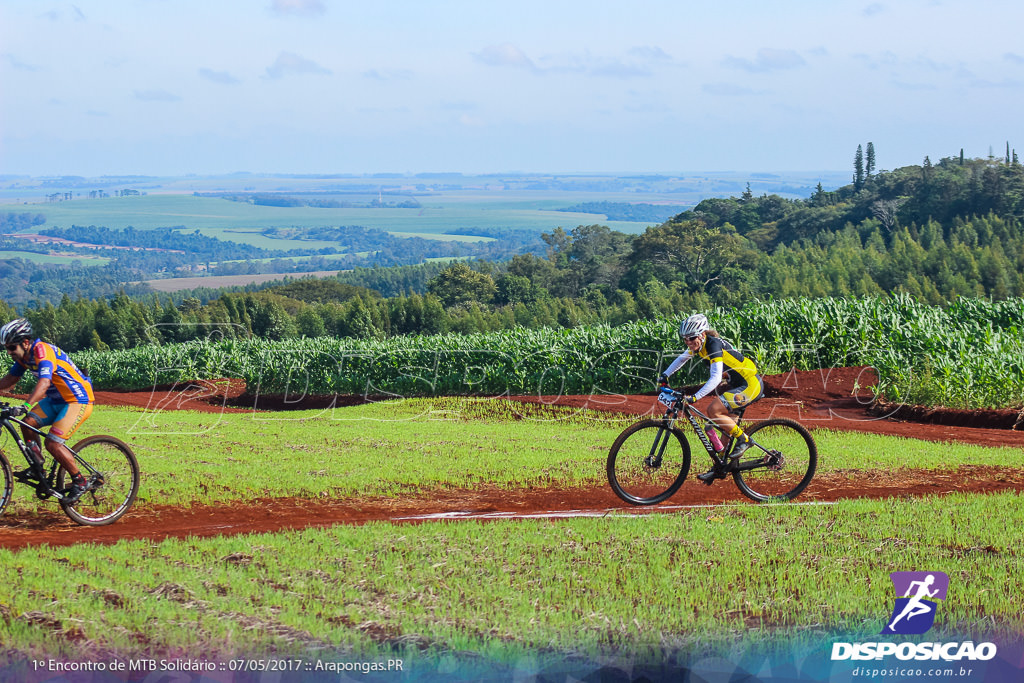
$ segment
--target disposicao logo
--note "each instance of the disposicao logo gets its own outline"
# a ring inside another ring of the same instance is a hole
[[[945,573],[936,571],[926,572],[894,572],[890,574],[897,597],[892,615],[881,632],[883,634],[897,634],[908,635],[925,633],[933,626],[937,609],[937,600],[945,600],[949,585],[949,578]]]
[[[890,575],[897,596],[892,613],[882,631],[881,635],[914,635],[926,633],[934,624],[938,601],[946,599],[949,586],[949,578],[945,573],[936,571],[916,571],[912,572],[895,572]],[[971,640],[960,642],[859,642],[855,643],[833,642],[831,660],[881,660],[894,655],[898,660],[988,661],[997,655],[997,646],[990,642],[975,643]]]

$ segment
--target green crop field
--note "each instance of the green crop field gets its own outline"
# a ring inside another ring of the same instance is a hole
[[[209,288],[216,288],[248,285],[282,280],[287,277],[299,278],[306,277],[328,277],[336,275],[339,271],[314,271],[307,273],[283,274],[258,274],[159,279],[144,281],[156,291],[161,292],[173,292],[204,287]]]
[[[102,266],[108,264],[111,259],[102,257],[83,255],[65,255],[43,254],[35,252],[8,250],[0,250],[0,260],[20,258],[39,264],[54,264],[65,265],[76,264],[84,266]]]
[[[76,362],[87,368],[98,387],[136,389],[195,379],[244,378],[248,386],[265,394],[304,393],[327,395],[388,393],[401,396],[452,395],[638,393],[653,390],[656,377],[680,349],[676,329],[678,319],[643,320],[615,328],[605,325],[567,329],[519,329],[481,334],[396,337],[383,340],[304,338],[271,342],[261,339],[232,339],[161,346],[143,346],[116,352],[83,351],[74,354]],[[765,374],[781,373],[795,366],[802,369],[871,365],[880,377],[874,391],[891,401],[967,408],[1024,406],[1024,307],[1019,299],[996,302],[964,299],[946,308],[917,303],[905,296],[888,299],[807,299],[749,303],[741,309],[716,309],[708,312],[714,327],[755,359]]]
[[[1023,589],[1018,531],[1024,522],[1024,506],[1018,493],[903,499],[896,488],[890,500],[846,500],[830,506],[736,504],[653,516],[404,525],[383,523],[271,534],[0,551],[6,591],[0,602],[0,650],[9,663],[42,658],[180,657],[185,651],[213,661],[255,656],[293,657],[305,661],[402,657],[407,663],[437,669],[467,659],[491,670],[549,656],[667,658],[741,650],[771,642],[812,650],[831,632],[872,639],[891,605],[888,573],[927,566],[978,587],[948,599],[932,638],[963,631],[994,637],[1024,629],[1018,598]],[[316,412],[223,415],[100,408],[87,428],[122,435],[134,446],[144,472],[139,511],[156,506],[293,496],[358,503],[362,496],[394,496],[487,484],[509,489],[601,483],[607,446],[627,419],[576,411],[530,411],[517,420],[510,405],[470,399],[422,399]],[[993,449],[816,430],[823,473],[855,469],[885,473],[908,465],[951,470],[963,465],[1024,466],[1021,449]],[[39,505],[19,490],[10,516],[31,522]]]
[[[115,229],[130,226],[140,229],[181,226],[190,231],[197,229],[205,235],[272,249],[317,248],[334,244],[296,240],[267,239],[260,234],[263,229],[278,227],[360,226],[383,230],[398,236],[406,235],[440,239],[468,239],[444,234],[455,229],[513,229],[536,233],[549,232],[560,226],[568,230],[582,224],[603,223],[614,229],[634,233],[641,232],[649,223],[607,222],[603,215],[570,213],[532,207],[530,200],[493,202],[485,198],[426,201],[420,209],[383,208],[379,209],[290,207],[262,206],[216,198],[177,194],[151,194],[138,196],[83,199],[35,205],[0,205],[0,212],[41,212],[48,220],[33,230],[56,226],[93,225]],[[549,201],[548,205],[569,206],[572,202],[568,196],[565,201]]]

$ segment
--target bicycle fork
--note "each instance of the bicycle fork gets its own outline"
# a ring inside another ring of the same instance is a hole
[[[671,433],[675,420],[671,419],[665,424],[659,427],[656,437],[651,447],[648,455],[644,460],[645,466],[653,468],[659,468],[663,459],[664,453],[670,440]]]

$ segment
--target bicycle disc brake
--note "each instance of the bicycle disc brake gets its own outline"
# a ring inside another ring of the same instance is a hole
[[[785,466],[785,458],[782,453],[776,450],[772,450],[763,458],[763,462],[767,465],[767,469],[771,471],[780,471]]]

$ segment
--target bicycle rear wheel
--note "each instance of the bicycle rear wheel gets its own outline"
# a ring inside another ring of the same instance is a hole
[[[79,467],[92,486],[77,502],[70,504],[61,503],[64,513],[76,523],[91,526],[98,526],[110,524],[122,517],[132,505],[137,495],[140,483],[139,468],[134,454],[128,445],[118,439],[107,436],[95,436],[84,439],[71,449],[78,454],[79,464],[88,463],[96,474],[85,467]],[[65,468],[60,468],[56,481],[56,489],[63,490],[71,483]]]
[[[622,500],[635,505],[650,505],[664,501],[677,491],[687,476],[690,464],[690,454],[689,445],[683,432],[677,428],[668,429],[663,420],[644,420],[629,427],[621,433],[612,446],[607,459],[607,476],[612,489]]]
[[[0,451],[0,474],[3,480],[0,484],[3,487],[0,490],[0,514],[3,514],[12,497],[13,491],[13,476],[10,464],[5,454]]]
[[[744,494],[755,501],[764,502],[791,500],[800,494],[810,482],[816,469],[817,451],[815,442],[809,431],[797,422],[787,419],[770,419],[758,423],[745,430],[753,442],[739,459],[738,470],[733,473],[735,483]]]

